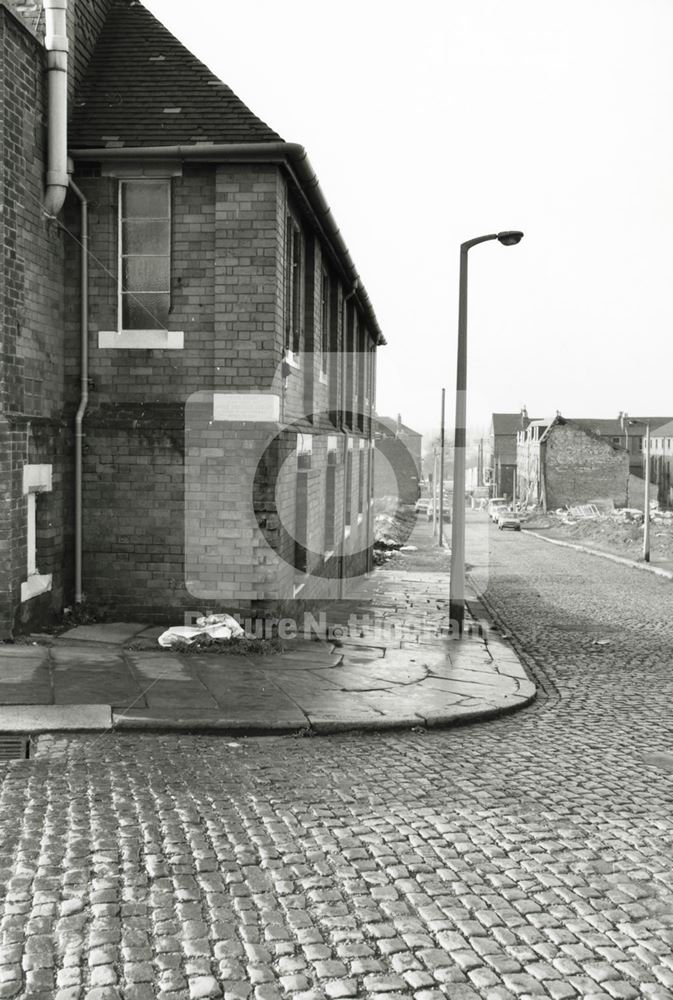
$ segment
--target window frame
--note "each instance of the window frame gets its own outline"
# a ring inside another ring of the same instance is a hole
[[[324,264],[321,268],[320,299],[320,319],[321,323],[320,340],[321,355],[319,376],[321,381],[326,384],[328,379],[328,363],[330,332],[331,298],[332,290],[330,276]]]
[[[344,529],[347,538],[350,534],[353,521],[352,517],[353,513],[352,492],[353,494],[353,453],[354,449],[353,444],[353,437],[349,435],[345,455],[345,482]]]
[[[285,261],[285,352],[286,360],[295,367],[299,367],[302,348],[303,325],[302,320],[302,290],[305,266],[305,253],[303,231],[292,214],[288,212],[286,218]]]
[[[365,438],[359,438],[358,451],[358,524],[362,523],[365,510],[365,474],[366,470],[365,451]]]
[[[136,178],[118,178],[117,219],[118,223],[117,262],[117,328],[120,333],[133,333],[159,329],[163,330],[164,326],[123,327],[124,294],[166,294],[168,298],[168,313],[171,309],[172,233],[172,187],[171,178],[148,177]],[[137,217],[125,218],[123,214],[123,191],[125,185],[150,185],[163,184],[166,189],[167,216],[137,216],[138,221],[166,221],[168,225],[168,254],[124,254],[124,222]],[[123,275],[124,259],[129,256],[168,257],[168,286],[166,290],[148,290],[144,293],[137,289],[130,293],[123,288]]]
[[[172,174],[160,175],[123,173],[125,175],[116,177],[117,205],[117,244],[116,253],[117,261],[116,328],[112,331],[98,331],[98,346],[102,348],[145,349],[184,349],[184,332],[171,330],[161,326],[134,329],[123,327],[123,263],[124,259],[123,234],[123,184],[165,184],[167,191],[168,255],[168,287],[165,293],[157,293],[168,295],[168,306],[169,314],[172,305],[173,237],[173,195]]]
[[[312,467],[313,447],[313,435],[300,432],[296,436],[295,519],[294,548],[294,564],[296,573],[301,577],[307,575],[310,571],[308,555],[309,551],[309,536],[310,526],[308,481]],[[298,522],[301,513],[302,523]],[[300,538],[300,534],[305,537]]]

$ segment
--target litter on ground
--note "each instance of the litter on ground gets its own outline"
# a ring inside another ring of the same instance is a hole
[[[158,644],[166,649],[174,645],[184,643],[190,644],[200,637],[206,635],[213,639],[227,641],[244,635],[244,630],[235,618],[227,614],[217,614],[198,618],[194,626],[175,626],[168,629],[158,637]]]

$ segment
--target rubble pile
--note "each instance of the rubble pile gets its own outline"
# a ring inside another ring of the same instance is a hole
[[[396,553],[404,548],[416,519],[416,513],[413,505],[400,504],[396,496],[386,496],[374,500],[374,550],[373,559],[375,565],[381,565],[391,559]]]
[[[590,513],[573,508],[562,508],[546,514],[536,512],[529,514],[524,525],[530,529],[544,531],[545,535],[602,549],[636,559],[641,558],[644,527],[644,514],[641,508],[620,508],[607,512],[594,511]],[[673,511],[662,511],[653,503],[650,513],[650,544],[652,556],[664,559],[673,559]]]

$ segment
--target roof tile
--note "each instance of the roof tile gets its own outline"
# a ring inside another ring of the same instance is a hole
[[[239,98],[184,46],[137,0],[113,0],[86,73],[76,94],[70,126],[70,148],[105,148],[106,136],[115,135],[120,146],[130,147],[193,144],[196,140],[217,143],[278,141],[280,136],[253,114]]]

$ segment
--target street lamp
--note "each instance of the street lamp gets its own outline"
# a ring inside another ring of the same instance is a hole
[[[460,255],[459,313],[458,330],[455,433],[454,444],[453,505],[450,571],[450,621],[456,623],[460,635],[463,629],[465,597],[465,486],[467,335],[468,250],[477,244],[496,239],[504,246],[517,245],[523,237],[522,231],[504,231],[499,233],[487,235],[461,243]]]
[[[643,560],[650,563],[650,451],[650,420],[625,419],[626,415],[623,416],[622,421],[625,428],[636,425],[644,425],[646,429],[645,442],[645,469],[644,476],[645,480],[644,493],[644,526],[643,549]]]

